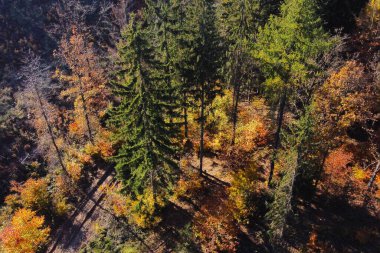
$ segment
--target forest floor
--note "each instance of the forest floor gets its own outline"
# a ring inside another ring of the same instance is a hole
[[[157,253],[178,252],[178,245],[193,244],[184,233],[188,226],[209,227],[208,217],[212,216],[218,219],[229,218],[222,221],[228,223],[236,230],[239,253],[272,252],[380,252],[380,245],[377,240],[380,236],[380,219],[378,211],[368,213],[367,208],[354,207],[343,200],[336,199],[319,189],[316,195],[309,201],[298,199],[294,209],[294,219],[289,220],[289,226],[285,237],[286,245],[283,251],[275,251],[270,248],[263,216],[255,218],[253,223],[245,225],[238,225],[227,211],[228,197],[227,191],[232,179],[226,162],[216,157],[204,157],[204,165],[203,188],[202,193],[196,199],[182,198],[172,200],[162,213],[163,219],[156,228],[144,231],[132,232],[132,239],[138,239],[144,246],[141,252]],[[96,234],[97,226],[107,227],[107,222],[115,218],[102,205],[103,193],[102,186],[110,184],[114,179],[114,174],[111,170],[99,172],[88,192],[89,197],[83,200],[72,215],[55,233],[47,251],[49,253],[70,253],[79,252],[82,246],[94,239]],[[199,162],[196,156],[190,156],[189,169],[197,170]],[[194,252],[200,252],[199,245],[193,245]]]
[[[87,243],[93,236],[94,225],[100,217],[104,218],[104,216],[110,216],[109,212],[105,211],[101,204],[104,197],[104,190],[102,186],[110,184],[114,179],[114,173],[112,169],[106,170],[99,170],[91,186],[87,192],[87,196],[78,204],[68,220],[58,228],[52,236],[52,239],[47,249],[46,253],[74,253],[79,252],[81,246]]]

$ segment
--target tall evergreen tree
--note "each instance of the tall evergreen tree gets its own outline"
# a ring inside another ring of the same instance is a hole
[[[197,55],[195,51],[197,43],[197,36],[199,36],[199,28],[196,21],[198,17],[197,11],[193,3],[189,1],[173,0],[173,11],[177,21],[173,28],[175,36],[175,42],[176,46],[172,54],[172,57],[174,65],[176,80],[178,84],[178,90],[181,102],[184,127],[184,136],[187,140],[189,138],[188,131],[188,113],[191,108],[195,106],[191,98],[195,96],[197,89],[196,85],[194,85],[194,78],[196,75],[195,71],[197,62]]]
[[[131,15],[129,24],[122,35],[123,41],[119,44],[120,69],[114,82],[114,93],[120,97],[120,104],[111,110],[109,123],[116,128],[115,138],[120,144],[120,148],[114,159],[116,163],[116,170],[127,191],[131,193],[132,197],[141,194],[150,186],[155,200],[158,194],[165,194],[167,186],[171,184],[175,178],[175,174],[177,167],[175,138],[178,132],[177,127],[165,121],[167,109],[172,106],[168,97],[168,89],[165,82],[161,64],[154,55],[154,49],[150,43],[146,26],[144,18]]]
[[[269,210],[266,216],[269,222],[269,235],[274,246],[277,246],[284,233],[288,216],[292,209],[294,197],[296,193],[296,186],[303,182],[299,182],[299,179],[307,179],[307,170],[313,170],[315,156],[315,152],[312,148],[313,139],[316,132],[315,129],[315,122],[311,112],[312,108],[308,106],[301,117],[290,124],[287,132],[282,133],[283,141],[285,148],[279,154],[279,159],[282,165],[281,172],[282,175],[279,180],[277,187],[274,191],[274,199],[270,206]]]
[[[218,79],[220,78],[219,72],[222,65],[222,55],[221,38],[216,27],[216,21],[215,4],[213,0],[195,0],[191,9],[191,21],[197,32],[195,39],[194,53],[196,57],[196,61],[194,65],[194,79],[193,81],[197,90],[196,98],[200,103],[200,141],[199,158],[200,160],[199,173],[202,174],[203,168],[204,142],[204,130],[206,119],[206,105],[210,104],[220,90]]]
[[[328,34],[323,30],[321,20],[317,13],[317,6],[315,0],[287,0],[281,7],[281,15],[271,17],[265,27],[259,30],[254,56],[260,61],[262,70],[265,74],[266,80],[265,84],[268,92],[279,104],[277,116],[277,129],[275,134],[275,138],[268,182],[269,185],[273,176],[274,166],[280,144],[280,139],[285,109],[290,98],[294,96],[301,86],[305,84],[318,70],[317,57],[327,50],[331,44]]]
[[[174,106],[169,108],[168,115],[171,123],[172,122],[180,117],[179,110],[178,112],[180,100],[178,95],[180,86],[177,69],[174,61],[177,44],[176,38],[179,31],[176,24],[179,18],[176,11],[178,4],[174,0],[162,1],[154,1],[146,0],[148,14],[147,21],[149,24],[149,28],[152,35],[152,39],[155,49],[156,59],[162,64],[161,74],[167,89],[168,89],[171,102]]]

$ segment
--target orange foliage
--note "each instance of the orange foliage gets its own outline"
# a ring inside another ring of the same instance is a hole
[[[182,161],[181,159],[181,164],[182,172],[175,188],[173,197],[178,199],[179,198],[184,197],[191,198],[195,197],[200,194],[203,189],[202,188],[202,180],[200,176],[199,178],[199,173],[196,171],[189,170],[190,162],[188,159],[183,159]]]
[[[354,61],[348,61],[339,71],[331,75],[331,76],[320,89],[316,96],[315,102],[316,112],[320,120],[319,127],[325,140],[331,140],[338,137],[345,136],[346,129],[356,122],[363,122],[367,119],[372,117],[371,109],[374,105],[375,100],[373,96],[375,94],[372,89],[370,84],[366,79],[364,73],[364,67],[360,64]]]
[[[342,147],[335,150],[330,153],[325,162],[325,172],[328,178],[328,184],[340,187],[344,187],[348,183],[351,173],[351,169],[347,166],[353,161],[353,154],[347,151]]]
[[[235,226],[231,221],[231,217],[221,216],[213,216],[210,214],[204,216],[197,213],[195,218],[196,222],[194,227],[195,233],[197,237],[201,242],[202,252],[208,253],[217,252],[236,252],[236,248],[238,243],[237,236],[237,230]]]
[[[6,252],[13,253],[36,253],[40,246],[46,243],[50,232],[50,227],[44,227],[44,216],[37,216],[35,212],[28,209],[19,209],[13,216],[10,224],[3,229],[0,233],[0,240]]]

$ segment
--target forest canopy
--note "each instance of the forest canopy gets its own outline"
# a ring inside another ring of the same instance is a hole
[[[380,252],[380,0],[143,0],[0,0],[0,253],[73,252],[206,252]]]

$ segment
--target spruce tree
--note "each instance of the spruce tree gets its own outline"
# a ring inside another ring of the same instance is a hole
[[[114,137],[120,146],[117,154],[114,158],[119,179],[123,182],[126,191],[134,198],[150,187],[155,201],[157,194],[165,194],[169,185],[175,180],[177,167],[176,152],[176,145],[175,141],[178,133],[178,128],[166,121],[168,109],[172,105],[168,99],[168,89],[165,83],[162,67],[160,62],[156,60],[154,49],[150,43],[147,27],[143,17],[137,17],[131,14],[129,23],[122,35],[123,40],[118,47],[119,53],[119,69],[113,84],[114,92],[120,99],[120,103],[111,110],[109,122],[116,130]]]
[[[197,33],[194,42],[194,52],[196,60],[194,66],[194,82],[197,92],[195,97],[200,103],[200,116],[199,120],[200,124],[200,142],[199,157],[200,161],[199,172],[202,176],[203,166],[204,144],[204,130],[206,119],[206,106],[212,102],[215,97],[220,91],[220,86],[218,80],[220,77],[220,69],[222,65],[222,41],[216,26],[216,21],[215,4],[213,0],[195,0],[191,9],[191,22],[196,29]]]
[[[197,43],[197,37],[199,34],[199,28],[196,21],[198,17],[196,9],[192,2],[186,1],[174,0],[172,9],[177,21],[172,28],[175,35],[175,49],[172,54],[172,56],[175,72],[175,76],[181,103],[184,127],[184,136],[187,140],[189,138],[188,131],[188,115],[189,109],[194,108],[195,104],[191,98],[195,96],[197,92],[197,87],[194,85],[195,69],[197,61],[197,56],[195,50]]]
[[[180,102],[179,93],[180,84],[178,81],[178,72],[174,63],[175,53],[177,46],[176,37],[179,31],[178,30],[176,24],[179,18],[176,14],[176,9],[177,5],[174,0],[162,1],[154,1],[146,0],[147,8],[149,17],[146,18],[149,25],[149,29],[152,36],[152,39],[155,50],[155,57],[162,65],[161,74],[169,94],[173,107],[169,107],[168,115],[171,123],[180,117],[179,110],[178,112]]]

